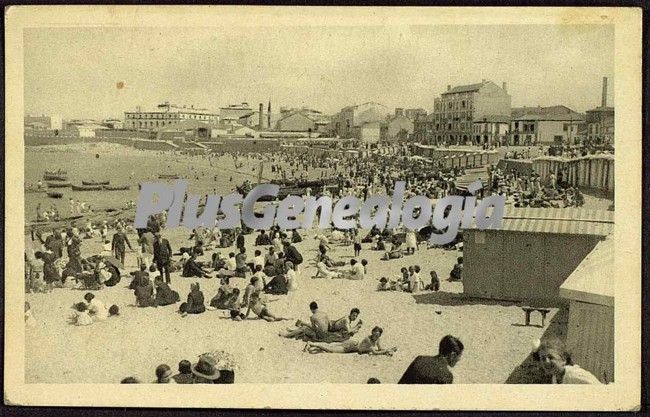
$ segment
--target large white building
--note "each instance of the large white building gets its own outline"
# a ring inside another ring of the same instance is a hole
[[[195,120],[210,124],[215,124],[218,120],[218,116],[207,109],[174,105],[167,102],[158,105],[156,110],[148,111],[143,111],[139,108],[134,112],[125,112],[124,125],[125,129],[144,130],[153,130],[186,120]]]

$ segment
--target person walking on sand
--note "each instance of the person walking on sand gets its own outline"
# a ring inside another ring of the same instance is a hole
[[[454,367],[461,358],[464,348],[462,342],[457,338],[448,334],[442,338],[439,344],[439,351],[437,356],[420,356],[416,357],[406,370],[397,384],[449,384],[453,383],[453,375],[449,368]]]
[[[163,277],[163,270],[165,282],[169,284],[171,283],[170,272],[169,270],[170,266],[172,253],[172,249],[168,240],[162,237],[159,232],[155,234],[155,240],[153,246],[153,253],[154,257],[153,259],[156,264],[158,270],[161,277]]]
[[[133,249],[123,228],[119,227],[117,231],[113,236],[111,247],[115,257],[117,259],[124,265],[125,263],[126,244],[132,252]]]

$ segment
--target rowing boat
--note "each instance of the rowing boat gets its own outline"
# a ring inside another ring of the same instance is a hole
[[[70,187],[72,183],[68,182],[47,182],[48,189],[49,188],[61,188]]]
[[[102,189],[102,185],[84,185],[80,186],[72,185],[71,187],[73,191],[101,191]]]

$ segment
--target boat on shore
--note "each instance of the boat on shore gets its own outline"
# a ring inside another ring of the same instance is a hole
[[[72,184],[69,182],[47,182],[48,189],[49,188],[63,188],[70,187]]]
[[[66,174],[61,175],[59,174],[47,174],[47,173],[43,175],[43,179],[47,181],[67,181],[68,178]]]
[[[52,198],[59,199],[63,197],[63,193],[59,192],[47,192],[47,196],[50,198]]]
[[[175,174],[159,174],[158,177],[160,179],[178,179],[180,178],[179,175]]]
[[[35,187],[25,187],[24,193],[39,193],[46,192],[46,189],[43,187],[39,188]]]
[[[82,180],[82,185],[87,186],[96,186],[109,185],[111,181],[107,180],[96,181],[90,180]]]
[[[102,185],[84,185],[80,186],[72,185],[71,187],[73,191],[101,191],[102,189]]]
[[[105,191],[119,191],[130,190],[130,186],[126,185],[112,185],[114,186],[108,185],[103,185],[102,188]]]

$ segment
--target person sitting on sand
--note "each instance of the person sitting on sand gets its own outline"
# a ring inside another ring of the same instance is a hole
[[[267,246],[272,244],[271,240],[268,235],[267,235],[265,230],[261,230],[255,241],[255,246]]]
[[[272,278],[265,286],[264,284],[263,290],[265,293],[279,295],[286,295],[288,292],[288,282],[286,274],[282,273]]]
[[[106,263],[103,269],[111,275],[106,281],[102,284],[107,287],[111,287],[117,285],[121,280],[121,274],[118,268],[110,263]]]
[[[433,271],[430,271],[431,283],[426,286],[424,290],[430,290],[435,292],[439,291],[440,287],[440,281],[437,274],[435,270],[431,270]]]
[[[554,339],[541,342],[534,352],[534,357],[540,364],[544,372],[551,377],[552,384],[602,384],[595,376],[588,371],[573,363],[571,356],[565,349],[562,342]]]
[[[277,259],[277,255],[275,252],[275,248],[273,247],[269,247],[268,252],[264,257],[264,268],[266,271],[266,268],[270,266],[272,267]]]
[[[139,307],[148,307],[155,306],[154,289],[148,275],[141,275],[139,280],[136,283],[134,292],[136,299],[136,305]]]
[[[317,274],[313,277],[315,278],[319,278],[319,277],[327,279],[334,279],[341,278],[341,273],[336,271],[331,270],[323,261],[321,261],[316,264],[317,270]]]
[[[180,301],[180,296],[178,292],[171,289],[169,285],[165,282],[164,282],[162,277],[158,276],[154,280],[154,286],[156,291],[155,302],[155,306],[165,306],[173,304]]]
[[[460,359],[464,349],[462,342],[457,338],[448,334],[442,338],[439,343],[439,350],[437,356],[420,356],[416,357],[406,370],[397,384],[449,384],[453,383],[453,375],[449,368],[455,366]]]
[[[145,264],[141,264],[140,266],[140,270],[139,271],[131,272],[131,275],[134,277],[129,286],[129,289],[134,290],[144,278],[148,279],[150,274],[146,271],[146,267],[147,268]]]
[[[246,262],[247,258],[246,251],[245,247],[240,247],[239,252],[235,257],[235,276],[245,277],[246,273],[251,271],[248,266]]]
[[[92,324],[93,320],[89,314],[87,305],[83,302],[79,302],[73,306],[74,310],[70,316],[70,320],[71,324],[78,326],[84,326]]]
[[[256,277],[257,278],[256,285],[256,290],[260,291],[264,289],[264,288],[267,284],[267,279],[269,278],[264,272],[261,267],[261,266],[258,265],[255,270],[255,272],[252,277]]]
[[[248,265],[252,272],[257,270],[256,266],[260,266],[262,270],[263,269],[265,265],[265,257],[264,257],[259,249],[258,249],[254,251],[254,257],[250,263]]]
[[[260,292],[255,292],[251,295],[249,305],[247,311],[244,316],[247,319],[251,311],[257,315],[260,318],[268,322],[271,322],[287,320],[292,320],[289,318],[285,318],[274,315],[268,308],[265,301],[262,300]]]
[[[225,269],[226,265],[226,261],[221,255],[221,254],[222,253],[216,252],[212,254],[210,266],[214,271],[218,271],[222,269]]]
[[[176,384],[189,384],[193,383],[193,376],[191,366],[191,362],[187,360],[181,360],[178,365],[178,373],[172,377]]]
[[[236,269],[236,263],[235,254],[234,252],[230,252],[228,258],[225,263],[225,269],[234,273]]]
[[[108,311],[105,305],[102,301],[95,297],[95,295],[89,292],[85,294],[84,298],[87,303],[88,309],[89,314],[96,320],[100,321],[105,320],[108,316]]]
[[[157,367],[155,371],[156,379],[153,383],[166,384],[176,384],[176,381],[172,377],[173,374],[171,368],[166,364],[162,364]]]
[[[385,349],[381,348],[380,339],[384,329],[377,326],[372,329],[371,334],[360,342],[353,340],[349,340],[341,342],[328,343],[322,342],[307,342],[303,350],[313,354],[322,352],[331,353],[353,353],[373,355],[384,355],[391,356],[397,351],[396,347]]]
[[[216,295],[211,299],[210,304],[211,307],[219,309],[223,309],[226,302],[230,297],[233,291],[233,287],[230,285],[230,281],[229,277],[225,277],[221,279],[221,285],[218,290]]]
[[[297,276],[297,272],[294,270],[293,265],[291,262],[287,262],[286,265],[287,273],[286,271],[287,286],[287,290],[290,291],[296,291],[298,288]]]
[[[343,278],[353,280],[360,280],[364,279],[365,275],[365,270],[364,266],[355,259],[350,259],[350,269],[337,277],[335,278]]]
[[[180,304],[179,311],[183,317],[189,314],[199,314],[204,313],[206,309],[204,303],[204,296],[200,289],[199,282],[194,282],[196,283],[191,284],[191,290],[187,298],[187,302]]]
[[[183,268],[182,277],[187,277],[212,278],[212,276],[206,271],[202,268],[196,260],[196,254],[192,253],[185,263]]]
[[[330,320],[327,314],[319,309],[318,304],[314,301],[312,301],[309,306],[311,312],[310,325],[298,320],[296,324],[299,327],[306,327],[306,334],[316,340],[324,340],[328,335]]]
[[[458,281],[462,280],[463,262],[463,258],[462,256],[457,258],[457,262],[450,273],[449,281]]]
[[[338,333],[342,333],[351,336],[357,333],[360,329],[362,325],[362,320],[358,319],[360,314],[360,310],[356,307],[351,309],[350,313],[336,320],[331,321],[329,325],[329,332]]]

